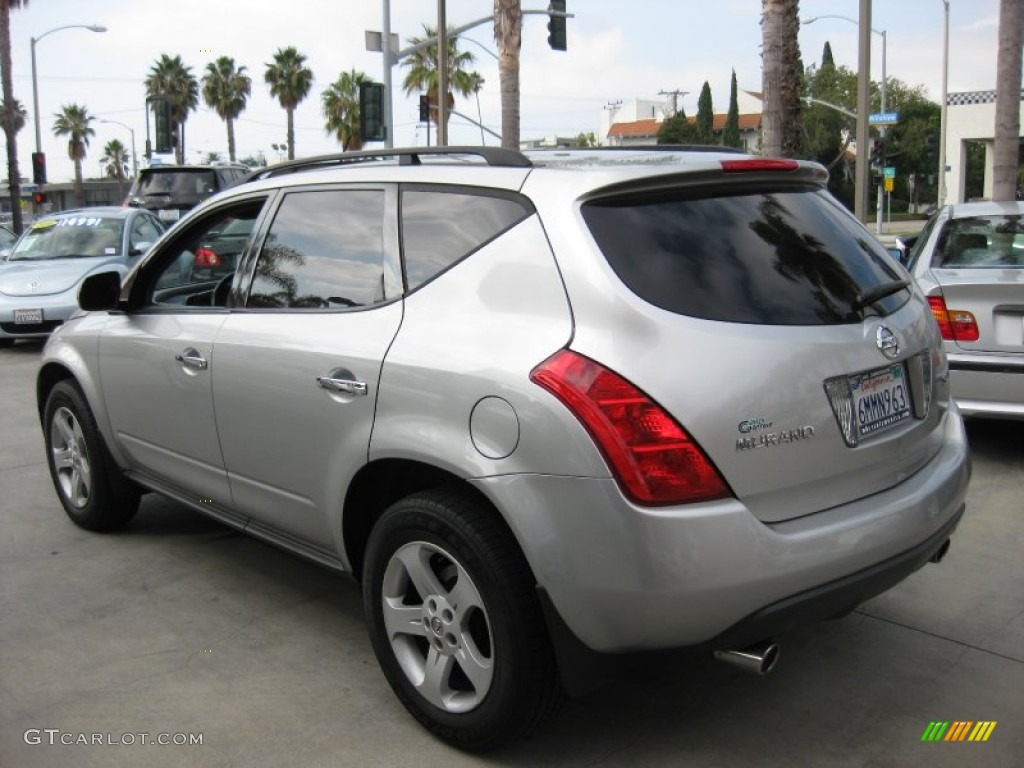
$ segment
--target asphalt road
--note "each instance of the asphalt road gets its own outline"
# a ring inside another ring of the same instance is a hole
[[[363,624],[356,584],[150,494],[132,525],[118,534],[98,535],[79,530],[66,519],[50,486],[32,388],[40,346],[19,344],[0,355],[0,766],[204,766],[512,766],[1022,766],[1024,758],[1024,424],[982,421],[968,425],[975,467],[966,514],[944,563],[928,566],[846,618],[803,630],[785,638],[777,672],[757,679],[701,655],[671,654],[645,658],[596,694],[568,702],[548,727],[532,739],[484,757],[461,754],[430,738],[401,708],[377,668]],[[996,721],[986,743],[920,741],[931,721]]]

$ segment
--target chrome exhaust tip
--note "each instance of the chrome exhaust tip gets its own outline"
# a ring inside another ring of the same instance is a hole
[[[713,655],[716,659],[730,664],[744,671],[761,676],[766,675],[774,669],[779,659],[781,651],[779,645],[772,641],[765,641],[742,649],[715,650]]]
[[[951,539],[946,539],[936,552],[930,557],[929,562],[938,563],[942,561],[946,555],[950,547],[951,543]]]

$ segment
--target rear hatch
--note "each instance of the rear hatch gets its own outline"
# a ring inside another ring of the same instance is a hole
[[[138,181],[131,193],[129,201],[130,205],[155,211],[161,220],[169,222],[176,221],[181,215],[217,192],[217,181],[214,170],[206,168],[158,167],[142,170]]]
[[[967,341],[957,334],[956,345],[966,351],[1024,354],[1024,223],[1019,215],[1000,214],[951,219],[946,225],[937,242],[932,262],[932,276],[939,285],[948,313],[970,313],[977,329],[977,340]]]
[[[941,413],[934,403],[933,370],[944,364],[928,306],[879,243],[826,193],[814,173],[805,167],[780,173],[743,173],[742,161],[731,163],[739,172],[676,187],[597,194],[581,206],[582,219],[614,275],[605,275],[618,290],[604,307],[591,296],[611,293],[597,286],[568,285],[579,327],[572,348],[617,371],[668,411],[700,446],[738,498],[765,522],[786,520],[837,506],[893,487],[921,468],[942,446]]]

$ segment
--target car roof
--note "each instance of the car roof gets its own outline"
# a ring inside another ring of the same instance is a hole
[[[662,145],[646,147],[517,151],[491,147],[441,147],[370,150],[321,156],[285,162],[254,171],[243,184],[233,187],[229,195],[314,184],[347,182],[366,183],[423,183],[478,186],[520,191],[528,179],[537,176],[538,182],[560,188],[562,193],[576,197],[598,189],[612,191],[659,177],[671,176],[696,182],[704,178],[722,178],[727,161],[751,164],[743,179],[781,180],[780,171],[786,171],[790,180],[822,184],[827,177],[825,169],[813,162],[761,158],[719,146],[679,146]]]
[[[948,210],[950,218],[964,218],[978,216],[1011,215],[1024,215],[1024,201],[979,201],[949,205]]]
[[[247,166],[239,163],[221,162],[213,164],[184,164],[180,165],[172,164],[163,164],[156,166],[152,166],[140,169],[140,172],[147,173],[180,172],[208,171],[226,168],[230,168],[240,170],[249,170]]]

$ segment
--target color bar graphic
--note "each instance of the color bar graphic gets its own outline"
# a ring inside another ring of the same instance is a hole
[[[921,742],[936,742],[940,741],[955,742],[969,741],[974,742],[983,742],[988,740],[997,724],[997,721],[930,721],[921,737]]]

